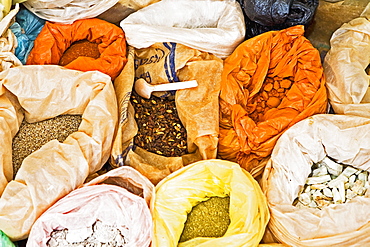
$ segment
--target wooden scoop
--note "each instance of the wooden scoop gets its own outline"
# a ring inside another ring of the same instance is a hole
[[[139,78],[139,79],[135,81],[135,83],[134,87],[136,92],[142,97],[148,99],[150,98],[152,92],[157,91],[168,91],[182,89],[197,87],[198,85],[197,81],[196,80],[177,82],[160,84],[152,85],[146,82],[144,78]]]

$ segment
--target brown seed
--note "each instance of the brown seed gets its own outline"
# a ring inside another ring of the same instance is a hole
[[[281,101],[279,98],[275,97],[271,97],[267,100],[266,104],[271,108],[275,108],[278,107]]]

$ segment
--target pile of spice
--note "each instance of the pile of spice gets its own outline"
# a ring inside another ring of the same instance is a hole
[[[138,133],[134,139],[134,144],[150,152],[158,154],[167,157],[176,157],[181,156],[187,153],[187,135],[186,130],[179,119],[174,98],[169,97],[165,98],[151,97],[150,99],[146,99],[140,96],[134,91],[133,91],[130,99],[135,111],[135,117],[138,127]]]
[[[230,224],[229,208],[230,206],[230,197],[228,196],[226,197],[212,197],[205,201],[200,203],[193,207],[191,212],[188,215],[179,242],[184,242],[191,239],[198,237],[222,237],[227,230]]]
[[[72,231],[67,229],[55,230],[50,234],[50,238],[47,243],[47,247],[70,247],[74,246],[79,247],[85,246],[94,247],[99,247],[103,246],[108,247],[120,247],[129,246],[123,234],[117,227],[104,224],[104,223],[99,220],[97,220],[92,226],[85,229],[80,229]]]
[[[64,52],[60,59],[59,64],[59,65],[64,66],[68,65],[71,62],[81,56],[90,57],[95,58],[96,59],[100,57],[100,53],[98,47],[98,43],[91,42],[87,40],[81,40],[79,41],[73,42],[69,48]]]
[[[258,122],[264,121],[264,114],[272,108],[277,108],[280,104],[282,100],[291,87],[294,81],[294,77],[288,77],[282,78],[277,76],[275,77],[266,77],[260,92],[255,95],[247,105],[247,109],[250,117],[253,121]]]
[[[56,139],[61,142],[62,142],[72,133],[77,131],[81,123],[82,119],[82,115],[61,115],[56,117],[49,119],[33,123],[28,123],[27,121],[23,120],[17,133],[14,137],[12,141],[12,161],[14,174],[14,178],[19,169],[24,159],[29,155],[35,151],[39,149],[45,144],[50,141]]]
[[[326,156],[323,160],[313,165],[311,173],[307,179],[306,183],[293,204],[298,207],[306,207],[322,209],[322,208],[331,204],[338,204],[347,202],[357,196],[363,196],[370,186],[369,181],[369,172],[355,168],[353,166],[341,164],[334,161]]]

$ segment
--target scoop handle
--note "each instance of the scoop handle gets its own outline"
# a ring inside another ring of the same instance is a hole
[[[169,83],[152,85],[152,91],[166,91],[183,89],[197,87],[198,85],[197,81],[195,80],[189,80],[191,81],[186,81]]]

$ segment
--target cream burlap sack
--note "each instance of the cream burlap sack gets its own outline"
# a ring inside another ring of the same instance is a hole
[[[117,122],[117,104],[113,86],[110,77],[100,72],[83,72],[67,69],[53,65],[35,65],[12,68],[0,73],[0,137],[1,141],[0,156],[0,198],[0,228],[13,240],[18,240],[26,238],[34,222],[42,213],[59,199],[83,183],[88,175],[100,170],[109,157],[111,149],[111,145]],[[57,140],[52,140],[28,156],[23,162],[14,180],[10,181],[13,177],[12,164],[12,139],[17,132],[24,116],[28,122],[36,122],[54,117],[63,114],[82,114],[82,121],[77,131],[68,136],[62,144]]]

